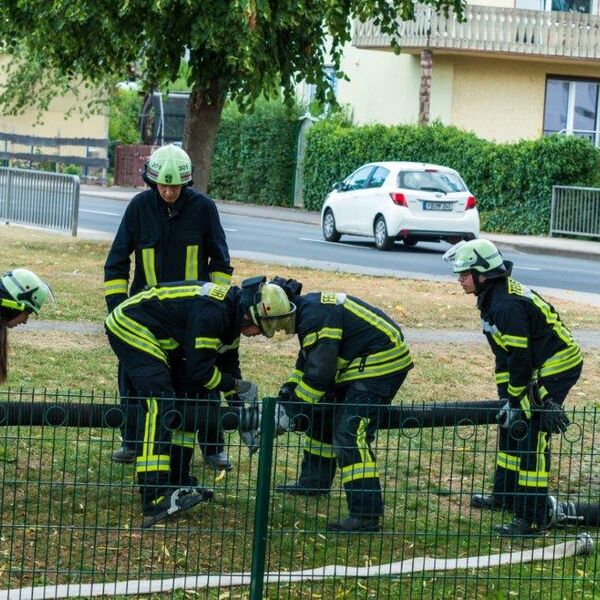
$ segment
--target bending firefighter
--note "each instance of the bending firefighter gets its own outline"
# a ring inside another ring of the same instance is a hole
[[[307,422],[304,452],[300,475],[297,482],[276,487],[279,492],[302,495],[328,494],[338,466],[347,497],[349,517],[326,525],[329,532],[377,531],[383,511],[383,500],[375,456],[371,448],[379,420],[398,391],[413,363],[399,326],[380,310],[357,298],[341,293],[320,292],[294,297],[286,330],[297,334],[301,347],[293,374],[281,388],[279,399],[289,417],[292,428]],[[268,307],[282,293],[268,285],[258,289],[257,294]]]
[[[8,329],[27,323],[30,313],[39,314],[42,306],[48,297],[54,300],[50,287],[36,275],[29,270],[18,268],[4,274],[0,280],[0,384],[5,382],[8,374]]]
[[[135,254],[135,268],[129,292],[132,295],[163,282],[200,280],[229,285],[232,272],[226,239],[215,203],[208,197],[192,189],[192,166],[188,153],[173,145],[168,145],[155,150],[144,167],[143,179],[151,188],[136,195],[129,203],[105,263],[104,272],[106,301],[109,312],[128,297],[128,287],[132,254]],[[230,469],[232,465],[223,449],[224,440],[221,431],[214,431],[214,438],[198,440],[207,464],[216,470]],[[128,422],[122,429],[123,445],[112,455],[115,462],[132,462],[135,458],[135,422]],[[172,351],[169,357],[173,380],[177,385],[181,374],[185,372],[185,356]],[[126,387],[126,379],[119,368],[119,389],[123,403],[128,403],[133,393]],[[217,393],[214,400],[217,404],[221,400]]]
[[[472,506],[479,508],[506,508],[514,512],[514,522],[498,527],[500,535],[525,536],[535,535],[548,525],[548,485],[550,466],[549,444],[551,433],[559,433],[565,430],[569,422],[562,408],[566,396],[580,376],[583,360],[579,346],[552,306],[536,293],[510,277],[512,262],[503,260],[497,248],[488,240],[479,239],[459,243],[446,252],[443,259],[451,264],[465,293],[476,295],[484,332],[495,356],[495,376],[499,397],[507,402],[498,414],[499,430],[499,447],[492,495],[477,494],[472,497]]]
[[[241,405],[246,401],[255,401],[257,393],[256,385],[241,381],[238,350],[240,333],[254,336],[255,325],[246,316],[248,307],[242,304],[242,293],[239,288],[209,283],[191,285],[184,282],[157,286],[136,295],[121,303],[110,313],[105,322],[110,345],[121,363],[128,387],[139,396],[136,437],[143,441],[137,447],[136,472],[141,495],[145,526],[150,526],[170,514],[190,508],[199,502],[212,499],[212,492],[199,486],[189,470],[195,441],[195,432],[182,430],[179,412],[206,405],[205,397],[220,392],[229,395],[234,405]],[[169,353],[179,351],[185,356],[185,392],[177,399],[169,365]],[[183,401],[182,395],[194,400]]]

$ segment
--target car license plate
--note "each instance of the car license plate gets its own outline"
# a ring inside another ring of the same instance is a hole
[[[423,210],[449,211],[453,211],[453,203],[449,202],[425,201],[423,203]]]

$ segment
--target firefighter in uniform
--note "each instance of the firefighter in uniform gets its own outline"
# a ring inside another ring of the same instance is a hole
[[[209,281],[220,284],[230,284],[232,270],[226,240],[215,203],[208,197],[192,189],[192,166],[188,155],[179,147],[168,145],[155,150],[144,167],[143,179],[151,188],[133,197],[127,208],[107,258],[104,269],[105,298],[109,312],[128,297],[128,286],[132,253],[135,253],[135,268],[129,294],[133,295],[158,283],[176,281]],[[207,464],[217,470],[232,468],[229,459],[223,449],[223,437],[221,432],[215,432],[215,439],[199,440]],[[133,462],[135,458],[134,437],[135,423],[127,422],[122,431],[123,445],[113,455],[114,462]],[[185,372],[182,355],[172,352],[169,358],[173,371],[173,380],[179,389],[185,387],[185,382],[179,381],[179,374]],[[123,376],[119,368],[119,388],[122,403],[135,402]],[[219,403],[219,396],[215,395],[214,401]]]
[[[276,487],[278,492],[300,495],[316,495],[329,493],[336,470],[339,466],[350,514],[347,518],[326,525],[329,532],[377,531],[383,511],[382,492],[374,453],[371,448],[381,411],[390,404],[414,364],[399,326],[382,311],[357,298],[341,293],[320,292],[298,296],[292,299],[296,309],[290,331],[297,333],[301,347],[293,373],[281,389],[279,398],[293,424],[305,419],[308,423],[300,475],[297,482]]]
[[[32,272],[26,269],[18,268],[4,274],[0,279],[0,384],[5,382],[8,374],[8,337],[7,330],[26,323],[31,313],[39,314],[42,306],[48,298],[53,299],[52,291],[48,285]]]
[[[549,443],[551,434],[563,432],[569,423],[562,406],[569,391],[579,378],[583,361],[580,348],[554,308],[538,294],[510,277],[512,262],[503,260],[497,248],[488,240],[479,239],[454,245],[444,256],[444,260],[451,264],[465,293],[476,295],[484,333],[495,356],[495,376],[499,397],[507,401],[498,415],[499,428],[499,443],[493,491],[491,495],[475,494],[471,501],[472,506],[479,508],[506,508],[514,511],[513,523],[498,527],[499,534],[507,536],[529,536],[538,534],[546,525],[550,463]]]
[[[191,455],[179,452],[181,448],[193,449],[195,433],[182,430],[177,411],[190,410],[190,401],[177,400],[167,354],[178,347],[184,354],[188,397],[204,398],[206,393],[221,392],[228,394],[236,406],[256,399],[256,385],[241,381],[238,350],[240,334],[255,335],[255,324],[247,317],[248,307],[244,305],[241,288],[211,283],[178,282],[153,287],[137,294],[119,304],[106,318],[105,325],[110,344],[120,362],[129,387],[142,401],[137,405],[136,438],[142,440],[136,447],[136,472],[141,495],[145,526],[149,526],[171,514],[191,507],[212,497],[212,492],[199,486],[189,470]]]

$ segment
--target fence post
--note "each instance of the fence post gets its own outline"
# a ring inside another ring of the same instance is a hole
[[[550,223],[550,233],[551,238],[554,234],[555,224],[555,214],[556,206],[555,208],[556,200],[556,186],[552,186],[551,208]]]
[[[75,237],[77,236],[78,222],[79,211],[80,195],[80,180],[78,176],[74,175],[72,180],[73,186],[73,205],[72,209],[71,232],[72,236]]]
[[[11,219],[12,197],[13,172],[9,167],[8,171],[7,189],[6,208],[5,219],[7,225]]]
[[[260,441],[256,499],[254,521],[254,529],[250,587],[250,600],[262,600],[263,596],[265,559],[266,553],[272,465],[274,434],[274,411],[276,398],[267,397],[262,400],[263,406],[261,422],[261,434]]]

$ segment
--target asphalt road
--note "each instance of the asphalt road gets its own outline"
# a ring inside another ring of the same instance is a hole
[[[295,222],[222,213],[221,217],[232,256],[271,260],[275,262],[377,274],[387,273],[399,276],[429,276],[436,279],[453,279],[442,259],[443,252],[450,246],[444,243],[421,244],[411,249],[398,244],[388,252],[376,251],[370,238],[342,238],[342,242],[336,244],[324,242],[319,226]],[[536,288],[546,288],[600,294],[600,261],[587,260],[562,256],[542,255],[507,249],[503,253],[506,258],[516,262],[514,272],[515,278],[527,285]],[[114,234],[117,229],[126,206],[126,202],[82,195],[80,201],[79,227]]]

